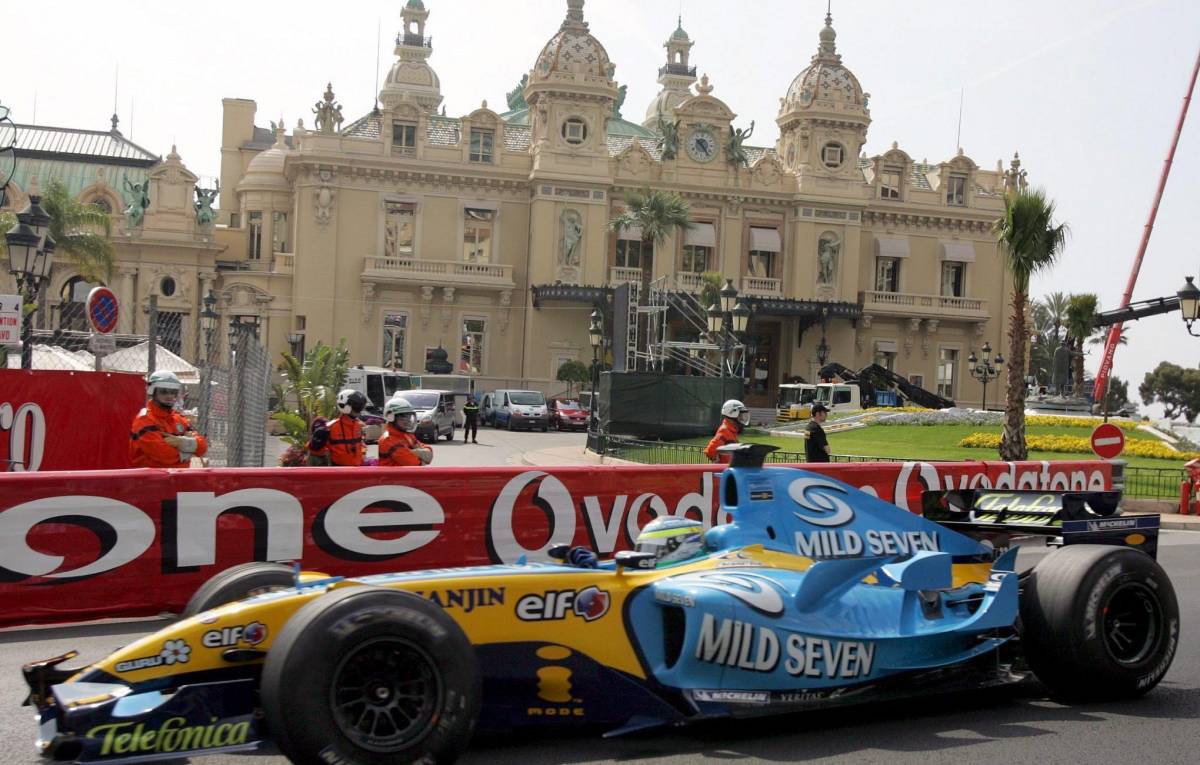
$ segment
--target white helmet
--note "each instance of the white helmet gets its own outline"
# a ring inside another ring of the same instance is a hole
[[[384,409],[385,420],[390,423],[394,423],[402,430],[408,432],[414,431],[416,427],[416,411],[408,400],[400,396],[395,396],[386,403]]]
[[[153,398],[157,391],[172,392],[177,393],[181,391],[183,386],[177,375],[173,372],[168,370],[155,370],[147,379],[147,396]]]
[[[727,418],[736,419],[744,425],[749,424],[749,409],[741,400],[731,399],[725,402],[721,408],[721,412],[722,416]]]
[[[704,527],[700,522],[689,518],[676,516],[655,517],[641,531],[636,540],[635,547],[637,552],[653,552],[657,557],[655,564],[659,565],[688,560],[702,553],[704,549]]]
[[[359,391],[352,389],[344,389],[338,393],[336,403],[339,411],[344,414],[358,414],[365,408],[367,401],[365,396]]]

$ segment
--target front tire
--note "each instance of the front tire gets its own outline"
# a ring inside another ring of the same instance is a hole
[[[1036,565],[1024,586],[1020,601],[1021,643],[1031,669],[1056,698],[1074,701],[1114,700],[1138,697],[1157,685],[1169,669],[1178,645],[1179,611],[1173,586],[1162,567],[1150,556],[1130,548],[1095,545],[1071,545],[1051,553]]]
[[[479,709],[480,680],[473,648],[463,631],[440,607],[410,593],[363,586],[334,590],[303,607],[287,622],[269,652],[263,670],[261,689],[263,707],[271,737],[290,761],[304,765],[336,763],[390,764],[400,762],[451,763],[467,749]]]
[[[295,573],[291,566],[279,563],[255,561],[234,566],[214,575],[199,588],[185,606],[181,616],[187,618],[228,603],[238,601],[259,593],[288,588],[295,585]]]

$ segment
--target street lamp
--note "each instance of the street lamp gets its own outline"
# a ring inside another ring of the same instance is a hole
[[[1192,332],[1192,324],[1200,319],[1200,290],[1193,282],[1193,277],[1187,276],[1185,280],[1185,285],[1177,293],[1181,314],[1189,335],[1200,337],[1200,334]]]
[[[600,352],[603,342],[603,336],[602,315],[597,307],[590,313],[590,323],[588,333],[593,356],[591,375],[591,395],[589,405],[589,440],[598,437],[597,389],[598,384]]]
[[[827,362],[830,350],[830,348],[826,341],[826,338],[823,334],[820,341],[816,349],[818,363],[823,368]]]
[[[982,383],[983,389],[983,410],[987,412],[986,399],[986,391],[988,382],[999,377],[1000,369],[1004,362],[1002,354],[997,354],[994,361],[991,356],[992,348],[989,341],[985,343],[982,349],[983,358],[979,359],[973,350],[967,359],[971,376]]]
[[[213,337],[219,317],[215,310],[217,299],[211,288],[207,295],[202,299],[203,309],[200,314],[200,320],[205,339],[205,364],[212,364],[212,351]]]
[[[303,364],[305,335],[302,333],[294,332],[287,335],[291,355]]]
[[[738,301],[738,291],[733,285],[731,279],[727,279],[725,285],[719,292],[721,304],[713,303],[707,311],[707,328],[709,333],[720,346],[722,358],[721,376],[726,377],[730,354],[738,345],[737,341],[744,337],[752,311],[744,301]]]
[[[6,233],[5,238],[9,256],[9,270],[17,282],[19,288],[24,287],[22,304],[35,302],[41,286],[48,278],[53,262],[55,243],[49,234],[51,218],[40,205],[40,196],[31,193],[27,207],[17,214],[18,223]],[[22,369],[32,368],[32,312],[24,314],[22,326]]]

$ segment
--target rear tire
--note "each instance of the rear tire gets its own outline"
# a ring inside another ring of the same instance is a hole
[[[222,605],[244,599],[252,595],[294,586],[295,576],[293,568],[285,564],[255,561],[234,566],[212,576],[196,591],[183,610],[181,617],[187,618]]]
[[[1031,669],[1056,698],[1074,701],[1130,699],[1144,694],[1158,684],[1169,669],[1178,645],[1179,609],[1172,584],[1161,566],[1146,554],[1128,548],[1096,545],[1071,545],[1051,553],[1036,565],[1024,585],[1020,603],[1021,644]]]
[[[305,605],[287,622],[269,652],[263,668],[260,694],[270,735],[288,759],[298,764],[359,763],[366,765],[389,765],[402,762],[451,763],[467,749],[479,710],[480,682],[474,649],[460,627],[439,607],[411,593],[364,586],[335,590]]]

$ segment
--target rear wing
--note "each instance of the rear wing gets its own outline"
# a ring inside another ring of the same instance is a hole
[[[1120,505],[1122,491],[1006,491],[982,489],[967,490],[925,491],[922,497],[922,513],[925,518],[960,532],[974,535],[999,532],[1017,535],[1037,535],[1056,538],[1060,544],[1103,544],[1133,547],[1155,557],[1160,520],[1158,515],[1123,516]]]

